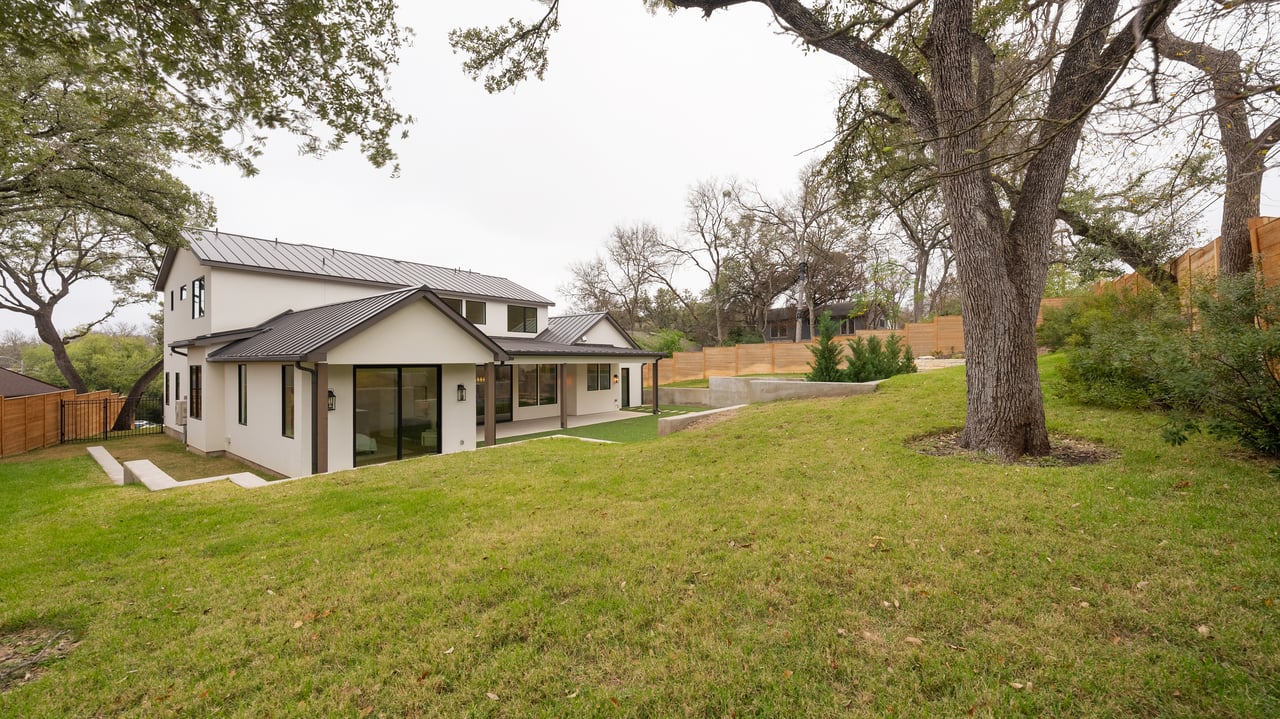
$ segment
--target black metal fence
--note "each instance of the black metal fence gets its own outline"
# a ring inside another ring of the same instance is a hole
[[[94,441],[129,436],[161,433],[163,429],[163,397],[158,394],[146,394],[134,401],[119,396],[96,399],[82,399],[62,401],[60,421],[62,442]]]

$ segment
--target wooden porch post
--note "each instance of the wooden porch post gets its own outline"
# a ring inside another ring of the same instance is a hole
[[[485,386],[486,390],[484,412],[484,442],[487,447],[496,446],[496,372],[494,362],[485,363]]]
[[[567,399],[566,394],[566,369],[567,365],[562,363],[558,365],[558,397],[560,408],[560,429],[568,429]]]
[[[654,359],[652,376],[653,384],[652,406],[653,404],[652,414],[659,415],[659,369],[660,359]]]

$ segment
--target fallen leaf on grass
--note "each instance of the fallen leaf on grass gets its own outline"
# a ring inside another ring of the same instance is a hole
[[[452,654],[455,650],[455,647],[451,647],[444,652],[444,654],[448,655]]]
[[[1211,629],[1208,625],[1202,624],[1198,626],[1197,625],[1196,630],[1200,636],[1205,637],[1209,637],[1211,633]]]
[[[791,670],[784,670],[783,674],[782,672],[782,676],[785,680],[786,679],[792,676],[794,672]]]
[[[365,717],[372,713],[373,709],[372,705],[365,707],[361,709],[359,716],[361,717]]]
[[[579,690],[576,689],[566,695],[566,698],[572,699],[577,697],[579,694]]]
[[[904,638],[904,642],[917,646],[923,645],[923,641],[919,638],[912,636],[908,636]]]
[[[495,701],[499,700],[499,696],[495,693],[491,692],[486,692],[485,696],[490,699]]]
[[[1012,688],[1020,690],[1024,688],[1024,684],[1017,682],[1010,682],[1009,684]]]
[[[302,620],[298,620],[294,622],[293,627],[295,629],[299,628],[303,626],[303,622]]]

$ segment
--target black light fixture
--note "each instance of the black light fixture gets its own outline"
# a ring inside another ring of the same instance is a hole
[[[619,375],[615,373],[615,374],[612,375],[612,381],[614,385],[618,384],[620,380]]]
[[[336,396],[333,390],[330,388],[327,392],[327,409],[330,411],[334,411],[336,408]]]
[[[466,386],[463,384],[457,384],[457,401],[462,402],[466,402]]]

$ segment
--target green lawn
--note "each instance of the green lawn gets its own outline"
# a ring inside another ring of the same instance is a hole
[[[709,378],[685,380],[671,382],[663,382],[661,386],[669,388],[709,388]],[[806,377],[808,373],[768,373],[764,374],[754,374],[738,375],[742,377],[784,379],[802,379]]]
[[[1280,486],[1265,464],[1226,444],[1198,437],[1178,448],[1158,442],[1159,417],[1048,402],[1053,431],[1104,442],[1120,456],[1102,465],[1074,467],[1003,466],[915,454],[901,444],[909,436],[958,425],[963,415],[963,368],[892,378],[875,395],[753,406],[718,424],[653,441],[611,445],[550,440],[490,451],[427,458],[247,491],[221,483],[160,493],[110,486],[86,455],[0,464],[0,634],[67,629],[79,646],[0,693],[0,716],[693,717],[907,716],[1280,717]]]
[[[507,438],[498,440],[497,444],[508,444],[532,439],[563,435],[626,443],[651,440],[658,438],[657,427],[659,416],[651,415],[651,407],[643,410],[633,406],[627,410],[635,410],[637,417],[575,428],[559,429]],[[670,416],[695,412],[707,411],[708,407],[660,406],[660,416]]]

